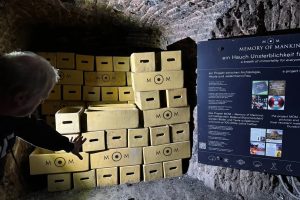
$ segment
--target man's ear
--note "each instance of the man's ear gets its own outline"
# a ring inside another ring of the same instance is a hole
[[[23,106],[27,100],[28,96],[26,92],[20,92],[16,94],[13,99],[13,103],[17,106]]]

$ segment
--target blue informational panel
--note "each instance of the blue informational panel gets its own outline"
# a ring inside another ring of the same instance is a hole
[[[206,41],[198,43],[197,60],[197,98],[198,120],[198,157],[199,163],[279,174],[300,176],[300,34],[291,34],[287,35],[280,35]]]

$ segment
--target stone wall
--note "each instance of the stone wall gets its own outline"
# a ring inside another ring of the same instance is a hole
[[[85,0],[29,0],[25,1],[15,0],[1,0],[0,5],[0,54],[14,50],[43,50],[47,51],[70,50],[88,52],[100,52],[113,46],[115,47],[109,50],[113,52],[120,49],[114,46],[123,46],[122,51],[126,52],[126,48],[131,50],[164,49],[169,45],[187,37],[191,38],[196,42],[213,38],[223,38],[242,35],[262,34],[267,31],[280,30],[288,30],[299,28],[299,0],[269,0],[265,1],[253,0],[227,0],[223,1],[195,0],[188,1],[182,0]],[[195,108],[194,117],[195,124],[193,154],[189,166],[188,175],[198,178],[211,188],[218,189],[237,194],[241,199],[263,199],[265,194],[276,196],[281,191],[276,177],[268,174],[225,168],[208,166],[197,163],[196,145],[197,141],[197,115]],[[27,154],[20,154],[29,147],[22,142],[15,145],[17,160],[24,160]],[[6,175],[8,182],[15,184],[18,178],[13,174],[18,172],[17,167],[7,168]],[[12,158],[6,158],[10,166],[14,166]],[[20,184],[15,194],[22,192]],[[1,194],[9,193],[1,191]]]
[[[299,1],[289,0],[278,1],[272,0],[264,1],[246,0],[242,1],[240,0],[221,17],[216,20],[216,25],[212,31],[212,37],[217,38],[222,38],[245,35],[264,34],[268,31],[272,31],[285,30],[291,32],[295,32],[292,29],[300,28],[300,22],[299,11],[300,5]],[[197,163],[197,126],[194,131],[194,139],[193,153],[188,172],[189,175],[203,181],[208,186],[213,189],[219,189],[236,194],[240,199],[264,199],[284,197],[285,193],[279,185],[277,177],[273,175],[263,173],[241,170],[226,168],[205,165]],[[197,110],[195,107],[194,114],[195,126],[197,122]]]
[[[7,1],[1,1],[0,4],[0,45],[0,54],[1,54],[15,50],[19,49],[23,49],[25,47],[28,40],[27,39],[28,32],[21,22],[17,18],[16,20],[15,15],[9,8],[8,10],[8,5]]]
[[[219,17],[232,6],[234,1],[204,1],[198,0],[190,1],[178,0],[174,1],[150,0],[123,0],[119,1],[113,0],[43,0],[37,0],[23,1],[13,0],[9,1],[5,0],[0,3],[0,24],[2,28],[0,31],[0,44],[3,44],[0,49],[0,53],[12,50],[19,49],[30,48],[36,37],[31,36],[37,36],[41,37],[43,32],[39,32],[40,28],[53,28],[53,30],[73,28],[84,33],[94,30],[107,40],[115,41],[116,39],[120,44],[129,45],[132,43],[144,47],[159,48],[166,49],[166,46],[184,38],[189,37],[196,41],[204,40],[210,38],[211,32],[215,24],[215,20]],[[55,31],[48,33],[41,42],[47,42],[49,38],[56,36]],[[75,40],[79,43],[85,42],[88,38],[82,37]],[[119,32],[123,34],[122,41],[116,38],[121,34],[115,34]],[[62,43],[66,38],[57,38]],[[117,35],[112,39],[106,37]],[[77,36],[71,33],[70,38]]]

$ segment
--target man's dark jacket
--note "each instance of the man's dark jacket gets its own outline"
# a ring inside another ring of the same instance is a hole
[[[37,120],[34,118],[24,117],[20,117],[0,116],[0,158],[3,158],[7,153],[13,146],[15,142],[15,137],[17,136],[30,143],[36,146],[55,151],[61,150],[65,150],[66,152],[70,152],[74,148],[74,144],[70,142],[68,138],[62,135],[56,131],[42,120]]]

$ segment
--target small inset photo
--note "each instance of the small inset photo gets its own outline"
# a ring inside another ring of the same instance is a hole
[[[269,95],[278,96],[285,96],[285,92],[286,82],[285,80],[271,80],[273,81],[269,81]]]
[[[277,129],[267,129],[266,140],[266,142],[275,143],[281,144],[282,142],[283,130]]]
[[[250,135],[250,141],[253,142],[265,142],[266,140],[266,129],[256,128],[251,128]]]
[[[264,157],[265,153],[265,142],[250,142],[250,154],[255,155],[263,155]]]
[[[268,96],[268,110],[284,110],[285,102],[285,96]]]
[[[252,99],[251,108],[254,109],[267,110],[268,108],[268,96],[266,95],[252,95]]]
[[[252,95],[268,95],[268,81],[264,80],[260,80],[262,81],[252,81]]]
[[[282,144],[266,143],[266,156],[275,157],[281,157],[282,155]]]

